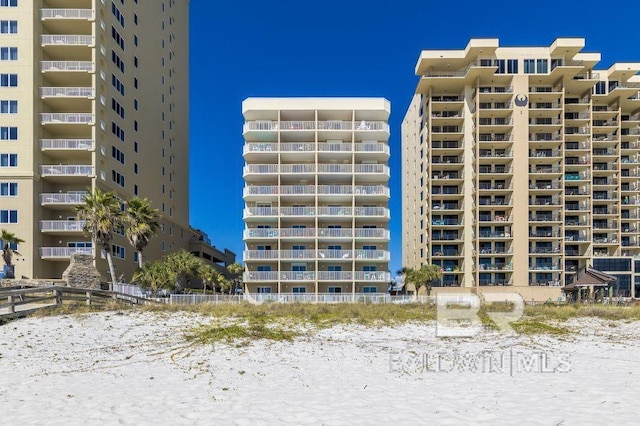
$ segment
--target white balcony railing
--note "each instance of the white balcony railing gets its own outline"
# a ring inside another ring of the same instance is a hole
[[[378,217],[389,217],[390,215],[389,209],[382,207],[355,207],[355,213],[354,211],[356,217],[369,216],[369,217],[373,216]]]
[[[91,98],[95,97],[95,89],[91,87],[41,87],[39,93],[40,91],[40,97],[44,98],[53,97],[66,97],[87,98]]]
[[[371,239],[389,239],[389,231],[382,228],[321,228],[317,229],[313,228],[251,228],[243,230],[243,235],[245,239],[278,238],[348,238]]]
[[[368,281],[385,282],[389,282],[391,279],[390,273],[383,271],[356,271],[353,272],[355,281]]]
[[[350,271],[317,271],[317,277],[318,281],[353,281],[354,272]]]
[[[95,42],[94,36],[90,35],[41,35],[41,45],[46,46],[52,45],[65,46],[93,46]]]
[[[243,280],[246,282],[257,282],[278,281],[278,271],[248,271],[243,274]]]
[[[310,281],[315,280],[316,274],[314,271],[280,271],[280,280],[287,281]]]
[[[40,15],[42,20],[49,19],[80,19],[93,20],[95,16],[93,9],[73,9],[54,8],[50,9],[40,9]]]
[[[40,121],[42,125],[51,124],[94,124],[94,114],[90,113],[40,113]]]
[[[324,259],[331,260],[344,259],[371,260],[384,261],[390,259],[389,251],[383,250],[327,250],[324,249],[320,250],[246,250],[243,254],[245,260],[267,260],[290,259],[304,259],[308,260],[315,259]]]
[[[243,131],[294,131],[298,130],[307,131],[313,131],[317,130],[324,131],[328,130],[349,131],[389,131],[389,126],[387,122],[383,121],[368,121],[364,120],[352,122],[352,121],[333,120],[319,121],[283,121],[258,120],[244,122]]]
[[[87,165],[41,165],[41,176],[85,176],[89,177],[94,175],[94,170],[93,166]]]
[[[244,217],[257,216],[279,216],[278,208],[264,207],[249,207],[244,209]]]
[[[40,61],[40,68],[42,72],[95,72],[95,66],[94,62],[90,61]]]
[[[312,207],[280,207],[280,214],[283,216],[314,216],[316,213],[316,208]]]
[[[94,139],[40,139],[40,146],[42,150],[92,150],[94,147]]]
[[[63,204],[70,205],[83,204],[85,197],[88,193],[41,193],[40,196],[40,201],[42,205],[53,204]]]
[[[78,221],[56,220],[51,220],[47,221],[40,221],[39,226],[40,230],[44,232],[68,232],[73,231],[82,232],[84,228],[86,221]]]
[[[66,258],[70,258],[73,253],[77,253],[81,254],[92,255],[92,248],[85,247],[81,248],[75,247],[76,248],[66,247],[40,247],[40,258],[59,258],[63,259]]]

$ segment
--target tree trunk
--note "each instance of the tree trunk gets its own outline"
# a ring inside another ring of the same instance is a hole
[[[112,281],[112,285],[111,290],[112,292],[115,288],[117,281],[115,273],[115,269],[114,267],[112,258],[111,253],[109,250],[105,250],[106,254],[107,261],[108,263]]]
[[[138,255],[138,265],[141,270],[143,266],[142,251],[141,249],[137,251]]]

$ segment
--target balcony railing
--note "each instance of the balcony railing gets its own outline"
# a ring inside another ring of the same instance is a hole
[[[70,97],[91,98],[95,97],[95,89],[91,87],[41,87],[39,91],[42,98],[53,97]]]
[[[385,250],[246,250],[243,254],[245,260],[267,260],[290,259],[318,259],[337,260],[341,259],[374,260],[380,260],[382,261],[389,260],[389,252]]]
[[[39,226],[40,230],[44,232],[67,232],[72,231],[83,232],[86,221],[78,221],[56,220],[51,220],[49,221],[40,221]]]
[[[385,229],[371,228],[321,228],[317,229],[313,228],[252,228],[244,230],[243,234],[245,239],[256,238],[342,238],[352,238],[365,239],[369,238],[382,239],[389,239],[389,231]]]
[[[83,248],[73,247],[40,247],[40,258],[59,258],[63,259],[66,258],[70,258],[72,254],[77,253],[79,254],[92,255],[92,248],[88,248],[84,247]]]
[[[94,176],[94,170],[93,166],[83,165],[41,165],[41,176]]]
[[[367,121],[365,120],[352,122],[352,121],[331,120],[323,121],[279,121],[260,120],[256,121],[248,121],[244,123],[243,131],[290,131],[294,130],[311,131],[319,130],[322,131],[330,130],[347,131],[389,131],[389,125],[384,121]]]
[[[90,73],[95,71],[95,66],[94,62],[90,61],[40,61],[40,68],[42,72],[88,72]]]
[[[41,45],[46,46],[50,45],[69,46],[92,46],[95,44],[95,40],[94,36],[90,35],[41,35]]]
[[[249,207],[244,209],[244,217],[251,216],[279,216],[278,208],[264,207]]]
[[[89,193],[41,193],[40,196],[40,201],[42,205],[53,204],[64,204],[71,205],[80,204],[84,203],[85,197]]]
[[[40,121],[42,125],[51,124],[94,124],[94,114],[90,113],[40,113]]]
[[[40,139],[40,146],[42,150],[92,150],[94,147],[94,139]]]
[[[93,20],[95,16],[93,9],[71,9],[54,8],[50,9],[40,9],[40,15],[42,20],[49,19],[80,19]]]
[[[277,281],[278,279],[278,271],[248,271],[243,274],[243,280],[246,282],[256,282]]]

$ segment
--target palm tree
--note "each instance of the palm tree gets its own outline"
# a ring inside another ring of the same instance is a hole
[[[201,268],[198,274],[203,282],[203,290],[206,295],[206,291],[207,285],[211,284],[215,293],[215,284],[220,283],[223,278],[222,274],[220,273],[211,266],[207,264],[202,263]]]
[[[143,249],[147,246],[150,240],[156,233],[160,225],[159,222],[160,216],[158,210],[151,207],[151,202],[146,198],[142,199],[137,196],[127,201],[125,234],[130,244],[136,251],[138,255],[138,264],[141,269],[143,264],[142,253]]]
[[[239,263],[236,262],[228,266],[227,267],[228,272],[233,276],[234,289],[237,289],[241,281],[240,276],[244,271],[245,269],[243,265]],[[231,287],[229,290],[229,294],[231,294]]]
[[[186,283],[189,278],[197,277],[202,267],[203,261],[184,249],[179,251],[170,253],[164,258],[168,268],[174,272],[176,276],[176,292],[181,293]]]
[[[405,281],[414,285],[415,287],[415,295],[417,296],[421,288],[424,286],[426,290],[427,296],[430,296],[432,288],[432,282],[441,278],[442,276],[442,271],[440,266],[436,265],[423,265],[420,269],[416,270],[411,268],[403,267],[400,272],[405,275]]]
[[[176,277],[174,273],[164,262],[157,261],[152,263],[144,263],[141,269],[136,271],[133,276],[133,281],[140,284],[143,287],[150,287],[155,298],[157,297],[159,289],[175,287]]]
[[[18,255],[20,254],[15,250],[11,247],[25,241],[19,238],[15,234],[2,229],[0,233],[0,238],[4,243],[3,252],[2,256],[6,266],[7,278],[13,277],[12,264],[12,258],[14,253]]]
[[[84,204],[75,207],[78,219],[86,221],[84,228],[85,234],[91,236],[94,247],[99,248],[105,253],[109,267],[113,286],[116,284],[116,276],[111,253],[111,242],[113,238],[113,229],[122,226],[124,221],[124,217],[121,208],[120,202],[115,196],[113,192],[103,192],[96,187],[93,192],[84,196]]]

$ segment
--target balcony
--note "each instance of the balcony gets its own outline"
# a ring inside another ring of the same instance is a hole
[[[94,139],[40,139],[40,147],[42,151],[57,150],[73,150],[88,151],[94,149]]]
[[[389,125],[384,121],[368,121],[364,120],[355,122],[338,120],[314,121],[280,121],[259,120],[255,121],[248,121],[244,123],[243,132],[256,131],[353,131],[378,131],[389,132]]]
[[[42,125],[67,124],[73,124],[71,125],[79,124],[94,125],[94,114],[90,113],[40,113],[40,121]]]
[[[95,66],[94,62],[90,61],[40,61],[40,68],[43,73],[48,72],[84,72],[91,73],[95,72]]]
[[[389,272],[377,271],[353,271],[353,277],[355,281],[362,281],[388,282],[392,279]]]
[[[92,248],[88,247],[41,247],[39,251],[40,253],[40,258],[44,260],[66,260],[70,259],[71,255],[75,253],[89,255],[93,254]]]
[[[94,170],[93,166],[87,165],[41,165],[41,177],[54,177],[58,176],[65,177],[77,177],[75,176],[84,177],[90,177],[94,176]]]
[[[352,281],[354,277],[354,272],[350,271],[317,271],[317,277],[318,281]]]
[[[247,271],[249,272],[244,272],[243,277],[244,282],[273,282],[278,280],[278,272],[274,271]]]
[[[67,20],[71,19],[88,20],[95,20],[95,15],[93,9],[71,9],[53,8],[51,9],[40,9],[40,14],[41,20],[45,20],[56,19],[54,20],[62,19]]]
[[[316,276],[316,272],[312,271],[280,271],[280,279],[283,281],[311,281],[315,280]]]
[[[54,35],[41,35],[40,38],[41,44],[43,47],[50,46],[78,46],[93,47],[95,44],[95,40],[94,36],[90,35],[62,35],[56,34]]]
[[[255,217],[259,219],[266,217],[275,217],[279,216],[279,212],[277,208],[265,207],[248,207],[244,209],[244,213],[243,215],[245,219],[251,217]]]
[[[91,99],[95,98],[95,89],[92,87],[41,87],[39,91],[41,99],[54,98],[84,98]]]
[[[47,221],[39,221],[39,227],[40,231],[44,233],[69,234],[75,234],[84,231],[84,228],[86,221],[79,221],[57,220],[51,220]]]
[[[84,203],[85,196],[88,195],[88,192],[79,192],[75,193],[44,193],[40,194],[40,202],[42,206],[67,206],[72,207],[76,205]]]

